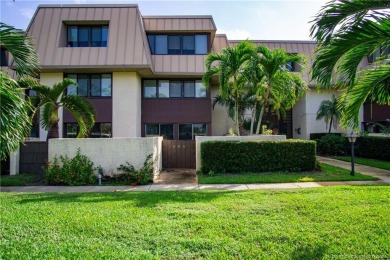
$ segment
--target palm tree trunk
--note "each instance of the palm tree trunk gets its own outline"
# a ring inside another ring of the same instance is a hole
[[[261,110],[258,121],[256,132],[256,134],[259,134],[262,121],[262,119],[265,109],[266,106],[269,98],[270,90],[272,86],[270,83],[269,86],[268,85],[267,90],[265,98],[263,102]]]
[[[251,123],[250,130],[250,135],[254,134],[253,133],[254,123],[256,115],[257,109],[257,103],[258,101],[256,97],[252,111]]]
[[[55,138],[59,138],[59,131],[58,120],[52,123],[51,124],[48,132],[47,139],[47,140],[50,139]]]
[[[331,118],[329,128],[329,133],[331,133],[331,130],[333,122],[333,116],[331,116]]]

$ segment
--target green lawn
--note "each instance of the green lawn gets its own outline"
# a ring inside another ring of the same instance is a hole
[[[345,169],[326,164],[322,164],[322,172],[289,173],[284,172],[274,173],[257,173],[235,174],[219,174],[212,176],[205,175],[201,174],[198,176],[198,180],[199,184],[238,184],[261,183],[276,183],[299,182],[309,182],[332,181],[352,181],[373,180],[377,180],[379,179],[370,176],[359,174],[361,173],[355,173],[355,177],[350,175],[350,171]]]
[[[387,170],[390,170],[390,162],[383,161],[372,159],[357,157],[355,157],[355,163],[370,166]],[[352,161],[350,156],[345,156],[343,157],[336,157],[334,158],[340,160],[348,162]]]
[[[36,185],[40,185],[44,184],[44,178],[42,175],[36,174],[20,173],[22,174],[14,175],[4,175],[0,176],[0,186],[17,186]]]
[[[36,194],[8,193],[0,193],[1,244],[0,259],[193,259],[205,258],[212,259],[331,259],[354,259],[358,258],[377,259],[390,257],[390,186],[346,186],[309,189],[275,191],[271,190],[241,191],[186,191],[90,193],[40,193]]]

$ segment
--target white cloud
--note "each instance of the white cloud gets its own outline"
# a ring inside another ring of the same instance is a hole
[[[237,29],[229,30],[220,29],[216,32],[219,34],[226,34],[228,39],[231,40],[243,40],[252,38],[251,34],[248,31],[244,30]]]
[[[31,19],[33,16],[35,12],[35,10],[31,8],[21,8],[20,11],[21,14],[25,17],[29,19]]]
[[[73,0],[74,3],[79,4],[85,4],[88,2],[85,0]]]

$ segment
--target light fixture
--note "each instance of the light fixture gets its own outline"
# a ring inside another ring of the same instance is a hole
[[[359,136],[358,134],[354,134],[353,131],[348,135],[348,133],[346,136],[351,144],[351,170],[350,174],[353,176],[355,175],[354,166],[354,156],[355,158],[354,151],[354,145],[356,141]]]

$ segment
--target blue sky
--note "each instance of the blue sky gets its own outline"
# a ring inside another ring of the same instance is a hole
[[[143,15],[212,15],[218,30],[217,33],[226,33],[229,39],[276,40],[310,40],[309,35],[310,21],[328,0],[308,0],[304,1],[292,0],[272,0],[267,1],[263,0],[251,1],[222,1],[218,0],[204,1],[148,1],[142,0],[138,1],[110,0],[80,0],[58,1],[14,0],[0,0],[1,6],[0,20],[5,23],[21,29],[26,29],[36,9],[39,4],[102,4],[119,3],[138,4]]]

